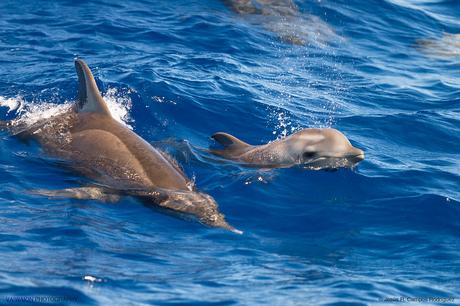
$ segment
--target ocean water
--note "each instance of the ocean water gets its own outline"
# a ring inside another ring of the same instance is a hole
[[[272,16],[239,16],[219,0],[123,0],[74,1],[4,0],[0,1],[0,119],[22,118],[30,121],[53,115],[73,103],[78,85],[72,59],[78,56],[88,62],[114,115],[148,141],[172,154],[201,190],[213,195],[230,223],[245,233],[240,236],[159,212],[129,197],[115,204],[67,199],[49,199],[28,193],[35,188],[55,189],[80,186],[86,179],[60,168],[58,163],[43,154],[38,145],[0,134],[0,304],[23,303],[17,297],[30,298],[29,302],[58,304],[167,305],[189,304],[204,305],[389,305],[401,298],[420,298],[424,305],[443,304],[427,298],[452,298],[449,304],[460,304],[460,46],[450,34],[460,33],[460,5],[459,1],[399,0],[346,0],[296,1],[300,12],[294,21]],[[303,127],[333,127],[342,131],[355,146],[364,150],[367,158],[355,168],[335,171],[309,171],[299,168],[267,170],[248,169],[210,156],[204,149],[214,145],[209,136],[223,130],[256,145],[279,139]],[[291,44],[279,34],[287,29],[306,38],[306,44]]]

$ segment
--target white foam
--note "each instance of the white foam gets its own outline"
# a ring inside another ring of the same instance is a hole
[[[94,276],[90,275],[85,275],[83,278],[83,280],[90,282],[102,282],[103,280]]]
[[[132,129],[132,127],[127,123],[133,121],[129,114],[132,106],[132,102],[129,96],[133,91],[132,89],[127,89],[126,92],[121,92],[116,88],[109,88],[103,96],[104,100],[106,101],[109,109],[113,118],[118,121],[124,124]]]
[[[0,106],[8,108],[8,110],[7,112],[9,113],[14,110],[16,111],[16,113],[20,112],[22,109],[24,105],[24,100],[22,96],[17,96],[13,98],[9,98],[1,96],[0,97]]]
[[[14,112],[17,116],[15,121],[27,125],[32,124],[40,120],[49,118],[65,112],[76,102],[72,101],[65,101],[61,104],[51,103],[44,101],[26,101],[23,96],[19,95],[15,97],[8,97],[0,96],[0,107],[6,107],[8,113]],[[132,128],[128,123],[133,121],[129,115],[132,103],[129,95],[133,91],[129,89],[125,91],[120,91],[116,88],[109,88],[103,96],[114,119],[126,125],[127,127]]]
[[[27,124],[33,124],[39,120],[49,118],[64,112],[68,110],[72,103],[66,102],[62,104],[57,104],[45,102],[30,102],[25,100],[24,97],[18,95],[17,97],[7,98],[0,96],[0,107],[8,107],[8,113],[14,111],[17,116],[16,121]]]

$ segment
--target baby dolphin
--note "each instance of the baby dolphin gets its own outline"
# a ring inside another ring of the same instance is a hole
[[[301,165],[313,170],[326,169],[333,169],[341,167],[351,167],[363,160],[364,160],[364,152],[357,148],[353,147],[349,141],[342,133],[335,129],[329,128],[308,128],[297,132],[283,139],[266,144],[253,146],[246,143],[231,135],[220,132],[212,135],[212,138],[222,145],[224,149],[211,149],[210,152],[224,158],[242,162],[248,165],[263,168],[284,168],[296,165]]]
[[[241,233],[226,222],[223,214],[219,213],[217,202],[209,195],[196,191],[191,181],[172,158],[153,147],[134,132],[114,119],[100,93],[90,69],[82,59],[75,59],[75,65],[79,83],[78,99],[75,105],[68,111],[50,118],[41,120],[32,124],[21,122],[20,119],[0,124],[12,134],[26,139],[31,138],[37,140],[47,154],[68,162],[70,167],[94,181],[95,185],[61,190],[42,190],[33,192],[41,195],[84,199],[115,200],[121,195],[135,196],[144,200],[148,204],[183,214],[193,216],[206,225],[223,228],[237,233]]]

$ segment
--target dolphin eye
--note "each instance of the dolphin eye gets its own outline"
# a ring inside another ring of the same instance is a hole
[[[307,152],[303,153],[303,158],[306,159],[310,159],[316,156],[316,153],[314,152]]]

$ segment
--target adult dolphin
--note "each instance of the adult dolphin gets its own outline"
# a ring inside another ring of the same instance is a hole
[[[348,139],[342,133],[335,129],[329,128],[309,128],[297,132],[283,139],[266,144],[253,146],[248,144],[229,134],[220,132],[212,135],[212,138],[222,145],[224,149],[211,149],[210,152],[221,157],[241,162],[250,166],[265,168],[282,168],[300,165],[316,170],[323,169],[332,169],[340,167],[351,167],[364,159],[364,152],[361,150],[352,146]]]
[[[127,127],[113,119],[108,108],[99,91],[93,76],[87,64],[82,59],[75,59],[75,65],[79,82],[78,99],[75,105],[68,111],[48,119],[39,121],[31,125],[14,121],[4,122],[3,126],[13,134],[25,138],[32,138],[37,140],[49,155],[68,161],[71,167],[94,181],[97,185],[87,187],[48,191],[37,191],[41,195],[72,197],[83,199],[115,200],[120,194],[139,197],[156,206],[195,217],[201,222],[209,226],[223,228],[238,233],[242,233],[226,222],[223,215],[219,212],[217,202],[209,195],[196,191],[192,183],[176,163],[167,155],[156,149]]]
[[[460,34],[447,33],[443,33],[443,36],[439,38],[421,39],[416,41],[417,47],[428,56],[447,59],[451,58],[456,59],[460,58]]]
[[[315,44],[323,47],[328,42],[341,39],[329,25],[316,16],[305,14],[301,14],[298,7],[293,0],[222,0],[225,5],[238,14],[249,17],[254,22],[263,25],[265,28],[274,33],[283,41],[291,44],[298,45]]]
[[[291,0],[223,0],[224,3],[236,12],[240,14],[249,14],[272,15],[277,14],[283,16],[296,16],[298,13],[298,8],[296,4]]]

